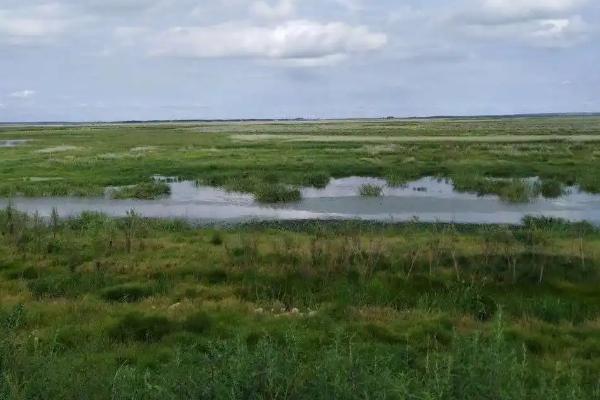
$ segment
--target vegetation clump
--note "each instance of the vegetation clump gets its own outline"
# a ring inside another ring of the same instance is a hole
[[[364,197],[379,197],[383,195],[383,187],[379,186],[380,185],[368,184],[363,184],[359,189],[359,194]]]
[[[155,288],[151,285],[138,283],[130,283],[109,287],[101,291],[101,297],[108,301],[122,302],[129,303],[137,302],[145,298],[152,296],[155,292]]]
[[[162,316],[152,315],[146,315],[135,312],[124,316],[108,330],[109,337],[114,340],[124,342],[130,341],[155,342],[160,340],[165,336],[175,330],[174,323],[168,319]]]
[[[558,198],[564,195],[565,191],[564,187],[558,180],[551,179],[541,181],[540,191],[542,195],[546,198]]]
[[[264,183],[255,188],[254,194],[256,201],[263,203],[276,203],[293,202],[301,200],[302,197],[299,189],[282,184],[277,183],[271,184]]]
[[[168,183],[160,181],[153,181],[151,182],[142,183],[131,186],[127,186],[120,188],[111,190],[110,193],[111,197],[115,199],[129,199],[150,200],[170,195],[171,189]]]

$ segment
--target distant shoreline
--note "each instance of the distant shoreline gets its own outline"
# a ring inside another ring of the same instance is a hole
[[[482,119],[544,118],[579,117],[600,117],[600,112],[585,112],[579,113],[575,112],[573,113],[543,113],[521,114],[500,114],[478,115],[443,115],[421,116],[400,117],[390,116],[386,117],[326,118],[270,118],[208,119],[143,120],[89,121],[42,121],[20,122],[0,122],[0,126],[66,126],[89,125],[114,125],[157,124],[183,124],[206,123],[305,123],[317,122],[321,123],[347,121],[378,121],[382,122],[387,121],[434,120],[441,119],[454,119],[458,120],[473,119],[473,120]]]

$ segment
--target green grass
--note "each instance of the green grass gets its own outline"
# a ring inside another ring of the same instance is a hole
[[[528,218],[522,226],[468,226],[342,222],[275,222],[215,228],[193,226],[180,221],[152,220],[129,216],[121,220],[90,213],[52,225],[8,209],[0,212],[0,394],[5,398],[43,398],[281,398],[405,398],[409,396],[437,399],[521,398],[596,398],[599,389],[600,361],[600,297],[596,288],[600,282],[600,231],[586,224],[570,224],[560,220]]]
[[[522,226],[484,226],[407,223],[397,224],[334,221],[276,222],[229,226],[195,226],[181,221],[145,219],[133,214],[118,220],[93,212],[65,220],[42,220],[10,209],[0,210],[0,399],[176,399],[180,398],[317,399],[387,398],[392,399],[596,399],[600,393],[600,231],[587,224],[571,224],[561,220],[527,218]],[[589,192],[600,192],[600,144],[552,140],[516,143],[534,135],[600,136],[600,118],[540,118],[236,124],[179,124],[67,127],[0,127],[0,139],[32,139],[24,146],[0,149],[0,196],[99,196],[109,187],[121,187],[120,197],[147,199],[168,194],[165,183],[151,181],[154,175],[170,176],[254,194],[260,202],[298,201],[301,186],[324,187],[330,179],[352,176],[380,177],[397,186],[426,175],[452,179],[458,190],[497,195],[507,201],[525,202],[539,195],[556,198],[568,186],[579,185]],[[239,141],[232,135],[292,135],[299,140]],[[493,142],[494,136],[515,136],[510,143]],[[449,143],[441,136],[465,137],[465,141]],[[314,141],[321,134],[327,143]]]
[[[297,201],[301,200],[301,193],[299,189],[282,184],[271,184],[265,183],[257,186],[254,191],[254,195],[256,200],[263,203],[276,203]]]
[[[154,199],[166,196],[168,196],[171,192],[170,186],[166,182],[154,181],[153,182],[149,182],[137,184],[131,186],[127,186],[111,190],[110,193],[111,197],[115,199],[138,199],[145,200]]]
[[[370,184],[363,184],[359,189],[359,194],[364,197],[378,197],[382,196],[383,192],[383,188],[381,186]]]
[[[0,196],[99,196],[109,187],[143,186],[123,193],[125,197],[153,198],[167,193],[147,185],[153,175],[171,176],[256,193],[263,190],[258,183],[323,187],[332,177],[363,176],[387,178],[399,184],[425,176],[455,178],[474,183],[465,188],[477,192],[479,178],[496,178],[519,179],[538,176],[543,181],[551,180],[566,186],[577,184],[589,191],[598,192],[600,179],[596,167],[600,157],[600,143],[593,141],[582,143],[560,141],[499,143],[495,142],[398,142],[402,138],[455,136],[469,138],[492,138],[499,135],[518,139],[533,135],[600,136],[600,119],[596,117],[563,117],[553,118],[455,119],[376,121],[347,121],[312,123],[200,124],[159,124],[111,126],[37,127],[0,127],[0,139],[31,139],[23,146],[0,149]],[[256,141],[236,141],[233,135],[257,133],[264,135],[291,135],[296,138],[325,136],[366,138],[362,141],[319,142],[278,140]],[[47,153],[40,150],[70,146],[76,150]],[[382,138],[383,142],[373,143],[366,141],[369,137]]]

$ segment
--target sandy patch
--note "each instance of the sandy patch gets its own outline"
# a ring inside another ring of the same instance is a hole
[[[36,153],[46,154],[72,151],[81,150],[82,148],[83,147],[64,145],[60,146],[52,147],[41,149],[36,151]]]
[[[135,147],[130,149],[130,152],[138,153],[142,152],[146,152],[153,151],[158,149],[158,147],[154,146],[141,146],[139,147]]]

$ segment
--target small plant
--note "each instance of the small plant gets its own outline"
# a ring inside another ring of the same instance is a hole
[[[161,181],[151,181],[153,182],[148,182],[120,188],[111,191],[111,197],[115,199],[129,199],[150,200],[170,195],[171,189],[168,183]]]
[[[378,197],[382,196],[383,192],[383,188],[380,186],[372,184],[364,184],[359,188],[359,192],[361,196],[366,197]]]
[[[329,174],[325,173],[316,173],[309,175],[304,179],[306,184],[309,186],[321,189],[326,187],[329,183],[330,182],[330,178]]]
[[[522,179],[512,179],[503,185],[502,184],[498,194],[502,200],[512,203],[526,203],[531,201],[535,197],[539,196],[539,191],[536,186]]]
[[[254,193],[256,201],[263,203],[271,203],[292,202],[301,200],[301,193],[299,189],[281,184],[265,184],[267,183],[257,186]]]

